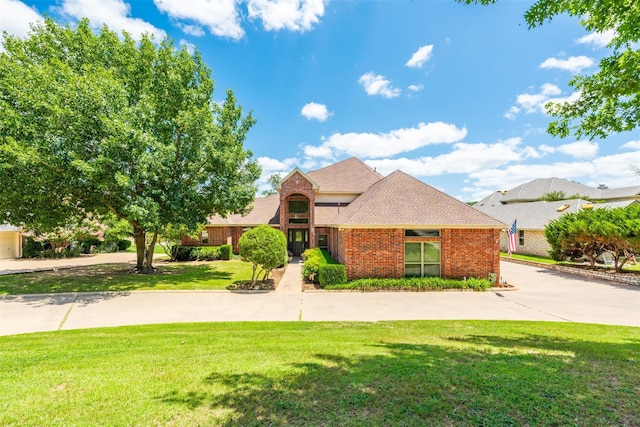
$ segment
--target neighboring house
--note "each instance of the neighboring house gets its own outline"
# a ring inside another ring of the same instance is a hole
[[[236,253],[239,238],[246,229],[262,224],[268,224],[283,231],[287,239],[289,250],[297,257],[307,248],[320,247],[328,250],[335,259],[346,265],[349,279],[368,277],[437,276],[456,278],[469,277],[487,277],[491,272],[499,278],[499,234],[506,225],[400,171],[395,172],[385,177],[355,157],[317,170],[305,173],[296,168],[277,185],[278,194],[255,199],[252,212],[244,216],[234,215],[224,218],[217,216],[211,218],[200,241],[183,242],[187,244],[232,244]]]
[[[22,256],[22,234],[20,228],[5,224],[0,224],[0,259],[19,258]]]
[[[564,214],[571,212],[577,212],[581,209],[611,208],[626,207],[634,203],[640,203],[640,186],[628,187],[617,189],[609,189],[602,185],[597,188],[590,187],[570,181],[558,178],[535,179],[507,191],[498,191],[475,204],[474,208],[503,222],[510,225],[517,219],[517,240],[516,249],[517,253],[541,256],[549,256],[550,247],[544,235],[545,225]],[[571,197],[577,195],[584,197],[555,201],[538,201],[545,195],[563,192],[565,197]],[[506,231],[502,231],[500,238],[500,248],[502,252],[507,252],[507,238]]]

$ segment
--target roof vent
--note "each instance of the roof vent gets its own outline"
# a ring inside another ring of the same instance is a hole
[[[597,188],[597,189],[602,190],[608,189],[608,186],[604,184],[599,184]]]
[[[568,204],[565,204],[557,208],[557,212],[562,212],[566,210],[570,207]]]

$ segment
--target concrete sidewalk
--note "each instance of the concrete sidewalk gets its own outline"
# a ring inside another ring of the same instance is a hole
[[[273,292],[191,291],[150,291],[33,295],[13,295],[0,297],[0,336],[31,332],[129,325],[182,322],[242,321],[359,321],[456,319],[521,320],[597,323],[640,327],[640,287],[614,284],[610,282],[584,279],[570,275],[502,261],[501,266],[502,276],[518,288],[512,291],[468,292],[389,292],[371,293],[351,292],[301,291],[300,263],[289,264],[277,290]]]

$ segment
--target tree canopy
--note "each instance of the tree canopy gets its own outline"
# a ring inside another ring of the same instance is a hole
[[[633,0],[538,0],[529,8],[524,17],[530,29],[537,27],[559,15],[566,14],[580,18],[580,23],[586,30],[598,33],[612,32],[613,36],[609,46],[612,53],[600,60],[598,71],[590,75],[576,76],[568,83],[578,92],[578,97],[574,101],[562,103],[551,103],[547,105],[548,112],[555,118],[548,126],[548,132],[554,136],[566,137],[574,133],[576,137],[605,138],[608,134],[634,130],[640,125],[640,2]],[[492,4],[498,0],[457,0],[462,3]]]
[[[244,260],[253,263],[252,284],[255,284],[261,272],[264,272],[263,280],[268,278],[269,273],[275,268],[281,265],[287,261],[287,244],[286,237],[283,232],[267,225],[260,225],[243,233],[238,242],[241,256]]]
[[[631,257],[635,251],[640,251],[640,204],[636,203],[626,208],[604,209],[583,209],[577,212],[565,214],[556,219],[549,222],[545,227],[544,234],[551,247],[551,255],[556,260],[562,260],[568,257],[585,255],[589,260],[591,265],[594,265],[596,257],[605,252],[610,253],[614,260],[616,270],[621,271],[622,267]]]
[[[213,101],[214,82],[199,53],[176,49],[169,39],[157,44],[146,35],[138,43],[125,33],[120,37],[105,26],[97,35],[91,30],[88,20],[82,20],[74,30],[48,19],[33,27],[26,40],[4,34],[4,53],[0,54],[0,180],[0,221],[46,230],[91,215],[102,217],[110,212],[132,224],[137,249],[139,270],[151,269],[153,250],[159,231],[171,224],[193,230],[211,214],[243,213],[254,197],[260,169],[243,143],[247,133],[255,121],[250,113],[244,117],[231,89],[227,91],[225,100],[221,105]]]

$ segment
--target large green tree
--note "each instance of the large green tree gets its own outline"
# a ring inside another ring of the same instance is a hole
[[[34,26],[26,40],[5,34],[4,51],[0,58],[0,220],[44,231],[89,215],[102,216],[111,213],[131,224],[137,249],[137,270],[151,270],[153,252],[158,234],[169,225],[194,229],[210,215],[244,212],[253,199],[260,170],[250,151],[244,149],[243,142],[254,121],[250,113],[245,116],[230,89],[223,104],[213,102],[214,84],[209,70],[198,52],[191,54],[184,49],[178,51],[168,39],[158,44],[145,35],[137,42],[124,32],[122,37],[105,27],[96,35],[85,19],[74,28],[64,27],[47,18],[42,24]]]
[[[561,260],[566,257],[578,255],[585,255],[593,266],[597,256],[605,252],[610,253],[614,261],[615,270],[620,272],[625,263],[630,260],[635,252],[640,251],[640,204],[636,203],[626,208],[604,209],[583,209],[577,212],[565,214],[556,219],[549,222],[545,227],[544,233],[552,249],[551,254],[554,259]]]
[[[636,0],[538,0],[528,10],[524,16],[529,28],[537,27],[559,15],[566,14],[580,18],[580,24],[590,31],[601,33],[613,30],[614,36],[609,45],[611,53],[600,61],[598,71],[590,75],[576,76],[569,83],[580,95],[574,102],[548,104],[548,111],[555,119],[548,126],[549,133],[556,136],[566,137],[572,134],[579,138],[586,137],[590,139],[605,138],[611,133],[630,131],[640,126],[640,2]],[[457,0],[462,3],[492,4],[498,0]]]

